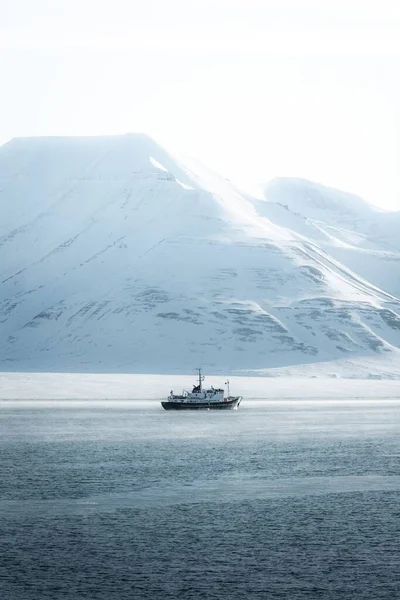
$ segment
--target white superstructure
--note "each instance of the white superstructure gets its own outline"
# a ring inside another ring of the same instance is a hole
[[[201,373],[201,367],[198,370],[198,384],[193,387],[192,391],[183,390],[181,394],[175,395],[172,389],[167,401],[178,402],[223,402],[225,397],[225,390],[220,388],[217,389],[212,386],[209,388],[203,388],[203,382],[205,378]],[[229,395],[229,388],[226,396],[227,398]]]
[[[238,408],[242,399],[242,396],[230,396],[229,381],[226,381],[226,385],[227,393],[223,388],[203,387],[204,377],[201,372],[201,367],[198,370],[198,384],[194,385],[192,391],[183,390],[181,394],[174,394],[173,389],[166,400],[161,402],[162,406],[165,410],[198,409],[203,409],[234,410]]]

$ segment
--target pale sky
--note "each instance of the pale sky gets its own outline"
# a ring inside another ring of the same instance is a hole
[[[171,150],[188,153],[242,186],[265,181],[277,176],[303,177],[353,192],[382,207],[400,210],[400,2],[384,0],[53,0],[0,0],[0,144],[18,136],[115,134],[137,131],[147,133]]]

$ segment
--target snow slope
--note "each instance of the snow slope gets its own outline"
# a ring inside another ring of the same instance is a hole
[[[18,138],[0,148],[0,367],[4,370],[48,370],[158,372],[185,370],[200,364],[210,372],[252,371],[346,360],[348,364],[382,365],[386,356],[392,366],[391,375],[399,373],[400,319],[400,286],[389,282],[399,276],[399,252],[349,227],[366,227],[373,215],[366,204],[338,192],[320,201],[309,217],[308,203],[294,206],[291,189],[260,202],[239,192],[226,180],[192,162],[175,159],[147,136],[132,134],[95,138]]]
[[[125,406],[131,409],[143,407],[143,401],[151,400],[155,410],[161,410],[159,401],[165,397],[166,375],[130,374],[55,373],[22,373],[8,372],[0,374],[0,409],[10,407],[14,410],[25,407],[49,406],[55,402],[64,409],[71,407],[82,406],[82,401],[91,401],[90,406],[101,404],[103,407]],[[398,381],[383,380],[366,382],[361,380],[331,379],[328,386],[326,381],[315,378],[305,380],[304,376],[297,380],[292,378],[270,378],[267,386],[264,377],[253,377],[233,376],[230,380],[232,393],[242,394],[246,401],[240,406],[240,412],[255,405],[250,401],[289,402],[311,403],[322,400],[326,403],[357,402],[363,403],[387,402],[389,406],[400,399]],[[191,372],[185,375],[171,374],[168,378],[167,385],[173,386],[175,390],[187,389],[196,378]],[[221,386],[221,376],[206,376],[207,385]]]
[[[356,196],[301,179],[275,179],[263,189],[267,202],[259,202],[259,210],[267,216],[272,215],[276,222],[288,223],[291,228],[316,241],[322,248],[351,269],[381,288],[399,297],[400,293],[400,213],[382,211],[368,204]]]

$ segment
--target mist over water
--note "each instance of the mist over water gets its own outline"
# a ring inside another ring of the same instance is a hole
[[[349,402],[244,402],[238,411],[173,413],[162,411],[158,402],[2,402],[0,418],[0,596],[5,600],[91,599],[240,598],[296,599],[397,598],[400,592],[400,508],[400,402],[357,401]]]

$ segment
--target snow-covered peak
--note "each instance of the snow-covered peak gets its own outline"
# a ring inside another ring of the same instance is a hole
[[[189,185],[186,174],[168,152],[150,137],[143,134],[127,134],[111,136],[15,138],[0,148],[0,181],[15,180],[23,181],[30,178],[35,179],[41,178],[50,182],[61,179],[96,179],[100,181],[110,179],[128,180],[142,173],[162,170],[166,173],[170,172],[184,183]]]
[[[360,233],[355,234],[337,219],[376,213],[359,199],[348,203],[346,194],[310,184],[272,185],[275,199],[286,196],[286,200],[273,204],[244,195],[228,181],[195,162],[177,158],[145,135],[131,135],[93,138],[41,138],[13,140],[0,149],[0,356],[2,369],[157,371],[179,370],[200,364],[211,371],[239,371],[335,360],[391,355],[394,361],[399,348],[400,306],[395,279],[398,275],[400,256]],[[313,210],[313,219],[288,205],[296,197]]]
[[[293,212],[314,220],[328,221],[332,224],[351,224],[355,221],[369,218],[379,210],[358,196],[303,179],[295,178],[276,178],[264,186],[264,195],[266,200],[283,205]]]

